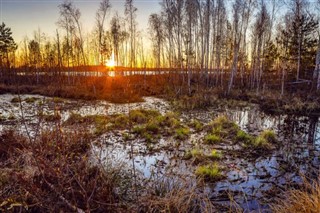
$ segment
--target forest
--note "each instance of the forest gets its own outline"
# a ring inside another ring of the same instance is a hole
[[[120,1],[102,0],[89,2],[96,7],[93,26],[86,26],[79,0],[59,0],[56,7],[50,8],[59,15],[52,33],[43,31],[40,27],[21,40],[15,40],[15,31],[3,21],[0,28],[0,211],[7,212],[246,212],[319,212],[320,206],[320,0],[158,0],[159,10],[154,13],[138,5],[142,3],[151,7],[155,2],[123,0],[121,10],[116,6]],[[146,28],[139,18],[141,14],[147,15]]]

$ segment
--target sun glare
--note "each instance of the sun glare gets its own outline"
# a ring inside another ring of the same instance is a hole
[[[107,60],[105,65],[109,67],[113,67],[117,64],[116,63],[114,59],[114,53],[112,52],[111,58],[108,60]]]

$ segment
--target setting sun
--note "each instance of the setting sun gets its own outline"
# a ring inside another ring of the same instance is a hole
[[[107,60],[105,65],[109,67],[113,67],[117,64],[116,63],[114,59],[114,53],[112,53],[111,58],[108,60]]]

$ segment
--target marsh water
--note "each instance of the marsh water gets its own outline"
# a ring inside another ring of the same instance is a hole
[[[251,134],[256,135],[263,130],[268,129],[275,130],[280,146],[271,152],[261,153],[257,156],[248,156],[240,151],[237,155],[229,154],[238,149],[238,147],[225,144],[218,144],[214,148],[223,152],[223,156],[220,162],[224,168],[225,179],[212,183],[206,183],[205,189],[213,203],[228,208],[231,199],[247,212],[269,210],[268,206],[276,196],[291,187],[301,184],[304,176],[314,178],[318,177],[320,165],[320,131],[319,118],[307,115],[301,116],[283,114],[279,115],[270,115],[263,112],[255,105],[247,104],[241,107],[231,107],[209,108],[205,110],[182,112],[180,118],[182,122],[187,122],[193,119],[197,119],[203,123],[207,123],[219,115],[224,115],[239,125],[241,129]],[[142,139],[134,138],[127,144],[123,138],[123,133],[131,133],[123,129],[122,131],[110,131],[94,139],[92,146],[92,161],[103,165],[120,163],[126,165],[127,170],[134,170],[140,177],[150,180],[155,177],[180,178],[191,183],[195,183],[197,179],[194,174],[196,167],[192,162],[183,158],[186,152],[197,146],[205,151],[207,147],[201,143],[203,133],[192,132],[188,140],[179,143],[172,137],[161,136],[157,143],[149,144],[143,143]],[[12,101],[17,95],[6,94],[0,96],[0,133],[8,129],[14,128],[22,133],[35,137],[40,128],[48,129],[55,128],[52,123],[39,120],[39,113],[52,114],[58,111],[61,116],[61,123],[67,120],[73,112],[84,116],[89,115],[101,115],[126,114],[133,109],[154,109],[163,114],[172,110],[170,104],[162,99],[151,97],[144,97],[145,102],[125,104],[114,104],[103,101],[91,101],[60,99],[35,95],[20,95],[20,101]]]

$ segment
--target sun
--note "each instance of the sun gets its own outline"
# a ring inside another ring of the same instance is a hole
[[[106,62],[106,66],[110,67],[114,67],[115,65],[115,61],[111,59]]]
[[[105,65],[108,67],[112,67],[116,66],[116,63],[114,59],[114,53],[112,52],[111,58],[108,60],[107,60]]]

